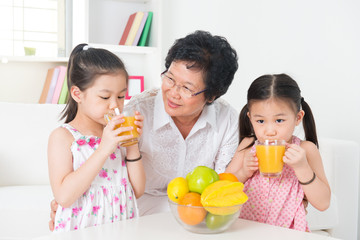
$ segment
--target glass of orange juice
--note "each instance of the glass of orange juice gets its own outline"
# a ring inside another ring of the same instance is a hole
[[[138,143],[139,139],[139,134],[137,130],[137,125],[135,125],[135,113],[134,109],[125,109],[127,110],[123,110],[122,114],[124,115],[124,122],[115,126],[115,128],[124,127],[132,127],[134,128],[130,131],[123,132],[118,135],[120,136],[130,135],[134,136],[130,139],[125,140],[120,142],[120,146],[126,147]],[[114,111],[110,111],[109,113],[104,116],[106,122],[109,122],[113,116],[121,114],[120,113],[117,107],[116,109],[115,107]]]
[[[256,153],[258,160],[259,164],[259,168],[260,174],[264,177],[276,177],[280,176],[283,168],[283,158],[285,151],[285,140],[266,140],[262,142],[257,141],[256,146]]]

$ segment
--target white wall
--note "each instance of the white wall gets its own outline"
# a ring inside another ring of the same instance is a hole
[[[213,34],[225,36],[239,54],[239,69],[228,92],[224,97],[239,111],[245,103],[247,88],[254,79],[263,74],[284,72],[292,76],[299,84],[305,99],[310,105],[313,111],[320,137],[330,137],[353,140],[360,144],[360,127],[357,123],[360,117],[360,1],[319,0],[315,1],[261,0],[250,1],[240,0],[165,0],[163,5],[164,13],[163,40],[164,46],[163,51],[164,55],[175,40],[198,29],[207,30]]]
[[[9,102],[35,103],[39,100],[41,93],[46,77],[48,69],[60,65],[65,65],[62,63],[55,63],[33,62],[11,62],[11,61],[5,64],[0,62],[0,101]]]

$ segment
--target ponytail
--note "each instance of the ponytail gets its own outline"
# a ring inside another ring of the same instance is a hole
[[[60,119],[65,119],[65,123],[71,122],[76,116],[78,109],[78,103],[71,97],[71,88],[74,86],[78,87],[80,91],[84,91],[91,86],[99,75],[114,74],[123,74],[126,79],[126,85],[128,82],[128,74],[124,64],[118,56],[108,50],[97,48],[93,48],[86,44],[78,44],[73,50],[69,58],[67,70],[67,82],[69,94],[66,105],[63,111],[62,111]]]
[[[312,142],[319,148],[317,136],[316,129],[315,121],[310,107],[304,100],[302,97],[301,102],[302,108],[305,113],[303,120],[303,126],[305,135],[305,139]]]
[[[69,58],[68,64],[67,67],[67,80],[68,96],[66,105],[61,114],[60,120],[65,119],[64,123],[68,123],[70,122],[75,118],[77,111],[78,107],[77,102],[73,99],[71,95],[71,91],[70,91],[73,84],[71,80],[71,75],[72,69],[74,66],[74,58],[82,51],[83,51],[85,46],[89,46],[88,45],[84,43],[76,46],[73,50]]]
[[[239,115],[239,132],[240,130],[239,139],[240,144],[241,142],[244,138],[250,137],[254,137],[254,141],[256,140],[256,136],[255,135],[249,118],[247,115],[249,111],[248,106],[248,104],[246,104],[242,109]],[[251,146],[254,143],[251,143],[247,148]]]

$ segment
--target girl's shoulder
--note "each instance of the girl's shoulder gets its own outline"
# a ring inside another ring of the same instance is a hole
[[[302,147],[306,152],[310,152],[311,150],[311,152],[316,151],[317,153],[318,149],[318,148],[313,142],[304,140],[305,141],[301,141],[300,143],[300,147]]]
[[[68,143],[66,142],[72,143],[74,140],[74,138],[70,131],[67,129],[62,125],[55,129],[51,132],[49,138],[49,142],[62,143]]]
[[[254,137],[247,137],[243,139],[240,143],[237,149],[237,151],[241,151],[246,150],[244,151],[249,150],[247,151],[251,150],[252,145],[253,146],[255,139]]]

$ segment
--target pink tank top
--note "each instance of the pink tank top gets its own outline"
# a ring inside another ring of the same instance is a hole
[[[245,182],[244,191],[247,195],[249,199],[243,206],[241,211],[240,218],[246,219],[297,230],[304,231],[309,231],[308,225],[306,219],[306,212],[303,204],[304,194],[303,190],[292,168],[285,164],[284,163],[283,171],[280,177],[276,178],[268,178],[262,177],[258,171],[254,173],[254,175]],[[300,145],[301,140],[294,136],[292,142],[295,144]],[[251,151],[255,152],[255,146],[253,146]]]

